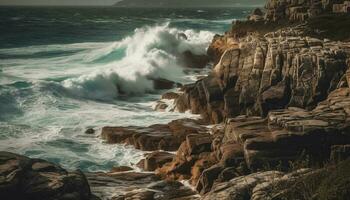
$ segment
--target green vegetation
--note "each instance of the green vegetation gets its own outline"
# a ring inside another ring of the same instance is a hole
[[[328,170],[328,174],[329,173],[322,181],[323,182],[317,182],[320,183],[317,191],[318,195],[318,199],[323,200],[346,200],[350,198],[350,159],[347,160],[339,164],[333,168],[331,166]]]
[[[328,164],[324,167],[320,169],[316,169],[311,173],[306,174],[308,175],[303,175],[303,177],[296,180],[283,181],[274,183],[270,190],[269,196],[275,200],[289,200],[293,199],[304,200],[348,200],[350,196],[350,159],[349,159],[338,164]]]

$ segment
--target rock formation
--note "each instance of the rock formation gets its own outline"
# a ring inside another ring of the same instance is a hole
[[[221,58],[210,75],[194,84],[185,86],[184,92],[176,101],[177,110],[181,112],[191,109],[192,113],[200,114],[211,122],[218,123],[226,119],[243,114],[248,115],[265,116],[271,110],[289,107],[314,108],[318,102],[326,99],[329,93],[335,89],[347,69],[347,59],[350,52],[350,43],[341,43],[302,36],[302,27],[284,29],[261,36],[255,35],[248,36],[240,39],[238,47],[230,47],[223,52]]]
[[[183,56],[184,66],[202,69],[210,60],[213,64],[211,72],[194,83],[182,86],[178,85],[180,92],[169,92],[163,95],[154,108],[159,111],[189,112],[202,115],[202,120],[184,119],[176,120],[166,124],[158,124],[147,127],[132,126],[128,127],[103,127],[101,135],[108,144],[123,143],[144,151],[153,151],[145,153],[145,158],[138,163],[138,167],[145,172],[136,172],[129,167],[114,167],[110,173],[87,173],[87,177],[92,193],[104,199],[227,199],[234,200],[249,199],[254,200],[277,199],[347,199],[350,194],[349,166],[350,148],[350,42],[342,41],[335,41],[322,37],[310,36],[308,30],[312,28],[309,20],[325,14],[332,19],[345,16],[331,13],[340,5],[347,5],[348,1],[338,0],[267,0],[265,14],[259,9],[254,10],[245,22],[237,21],[233,23],[233,28],[222,36],[216,35],[208,49],[207,56],[199,56],[186,51]],[[42,199],[43,195],[48,199],[94,199],[84,175],[80,172],[69,172],[55,165],[42,160],[1,152],[0,157],[0,197],[15,199]],[[157,89],[171,88],[176,84],[166,80],[153,80]],[[188,181],[196,191],[191,189],[178,181]],[[87,134],[93,134],[95,130],[88,130]],[[323,30],[313,30],[319,33]]]
[[[179,147],[182,142],[186,139],[187,135],[192,134],[199,134],[207,132],[207,128],[202,124],[198,121],[191,119],[182,119],[173,121],[168,124],[158,124],[147,127],[104,127],[101,134],[103,139],[104,139],[110,144],[122,143],[132,145],[136,148],[145,151],[154,151],[159,150],[172,151],[176,151]]]
[[[152,173],[132,172],[120,172],[118,173],[87,173],[86,175],[88,180],[91,187],[92,192],[103,199],[121,200],[146,199],[144,200],[153,199],[165,200],[172,199],[191,199],[195,200],[200,199],[196,192],[184,186],[181,182],[162,180]]]
[[[254,31],[254,24],[261,23],[256,18],[262,14],[256,9],[250,17],[253,22],[237,22],[232,26],[243,25],[249,28],[242,31],[235,29],[222,36],[217,35],[208,49],[208,54],[214,64],[212,72],[195,83],[183,86],[181,91],[175,99],[175,110],[181,112],[190,111],[195,114],[199,114],[210,123],[217,124],[206,134],[187,135],[171,162],[163,164],[155,172],[163,178],[180,180],[188,179],[201,195],[203,199],[274,199],[270,195],[277,197],[293,193],[288,187],[293,186],[300,180],[311,178],[317,180],[322,180],[324,170],[303,169],[285,173],[291,169],[315,166],[321,166],[326,162],[336,163],[349,158],[350,131],[349,127],[350,91],[350,43],[307,36],[308,24],[302,23],[282,27],[277,30],[263,34]],[[282,20],[295,21],[304,21],[319,14],[332,12],[332,5],[337,1],[268,1],[265,22]],[[271,191],[272,182],[280,183],[278,191]]]
[[[56,165],[40,159],[31,159],[27,157],[5,152],[0,152],[0,198],[6,200],[40,200],[44,199],[51,200],[87,200],[98,199],[93,197],[90,191],[90,187],[84,174],[80,171],[69,172]]]
[[[315,17],[321,14],[327,13],[338,12],[347,12],[347,1],[343,0],[285,0],[268,0],[266,4],[266,11],[265,20],[270,21],[288,20],[291,21],[304,21],[309,18]]]

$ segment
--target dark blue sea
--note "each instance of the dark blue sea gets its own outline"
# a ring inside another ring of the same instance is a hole
[[[197,117],[188,113],[182,114],[174,112],[155,112],[152,107],[163,91],[154,90],[152,79],[161,78],[183,83],[195,81],[195,73],[185,73],[183,67],[178,64],[178,55],[189,50],[196,54],[204,54],[214,35],[228,30],[234,19],[243,19],[252,8],[154,9],[136,9],[105,7],[94,8],[90,7],[0,7],[0,150],[15,152],[52,161],[70,169],[78,168],[87,171],[105,171],[114,166],[133,165],[142,157],[142,153],[128,146],[105,144],[99,136],[101,127],[110,125],[117,126],[126,126],[130,125],[145,126],[157,123],[166,123],[172,120],[184,117]],[[87,128],[95,128],[96,134],[91,135],[84,134]],[[187,38],[179,37],[184,34]]]

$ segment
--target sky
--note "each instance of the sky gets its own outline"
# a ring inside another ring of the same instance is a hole
[[[112,5],[117,2],[119,1],[117,0],[0,0],[0,5],[85,5],[89,6],[90,5],[102,5],[100,6],[107,5]]]
[[[64,6],[71,5],[75,5],[94,6],[92,5],[101,6],[105,6],[112,5],[121,0],[0,0],[0,5],[60,5]],[[239,3],[246,3],[250,1],[251,0],[232,0],[232,2]],[[266,0],[260,0],[263,2]],[[213,1],[218,1],[216,0],[210,0]],[[127,1],[129,0],[124,0]],[[187,0],[190,1],[192,0]]]

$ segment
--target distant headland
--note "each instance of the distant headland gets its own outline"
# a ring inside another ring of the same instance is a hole
[[[202,7],[239,7],[250,6],[254,7],[258,6],[262,6],[264,2],[260,0],[252,0],[248,2],[243,1],[223,0],[218,0],[214,1],[210,0],[175,0],[177,1],[171,0],[123,0],[113,5],[119,7],[173,7],[198,7],[199,4],[201,8]]]

